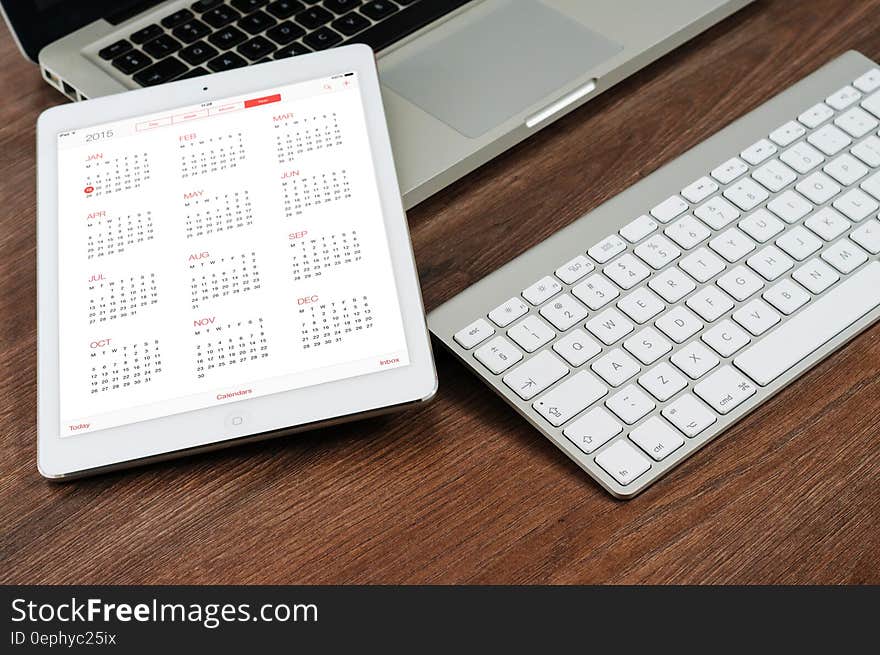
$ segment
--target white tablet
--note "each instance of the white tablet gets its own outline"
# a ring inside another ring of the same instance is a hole
[[[40,115],[38,130],[38,469],[47,478],[71,477],[313,427],[429,399],[437,384],[407,225],[396,178],[372,50],[357,45],[51,109]]]

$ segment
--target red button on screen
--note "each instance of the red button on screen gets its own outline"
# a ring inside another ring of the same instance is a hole
[[[259,106],[276,102],[279,102],[281,99],[280,93],[268,96],[247,100],[243,103],[245,108]]]

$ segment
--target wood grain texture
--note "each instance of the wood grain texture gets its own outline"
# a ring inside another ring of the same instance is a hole
[[[35,255],[34,124],[39,111],[63,101],[21,57],[6,32],[0,35],[0,206],[2,353],[0,360],[0,583],[880,583],[880,326],[874,327],[631,502],[613,500],[438,347],[440,392],[434,401],[416,411],[69,484],[46,483],[35,470]],[[409,212],[426,304],[431,309],[842,52],[852,48],[880,61],[880,1],[825,0],[797,2],[759,1]]]

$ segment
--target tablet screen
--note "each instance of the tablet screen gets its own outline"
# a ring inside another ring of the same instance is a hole
[[[408,365],[408,353],[357,74],[347,73],[58,134],[60,435],[74,435]]]

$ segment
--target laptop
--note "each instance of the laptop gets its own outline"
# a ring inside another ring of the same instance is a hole
[[[752,0],[625,0],[585,2],[578,0],[133,0],[0,0],[4,16],[24,55],[39,64],[45,81],[75,101],[316,51],[349,43],[368,43],[377,54],[383,96],[405,206],[413,206],[737,10]]]

